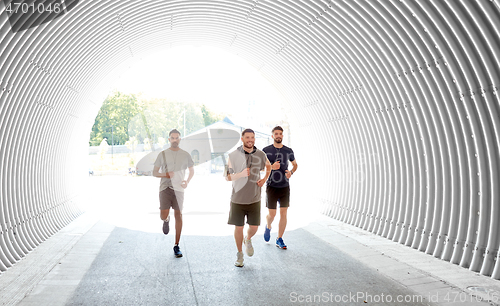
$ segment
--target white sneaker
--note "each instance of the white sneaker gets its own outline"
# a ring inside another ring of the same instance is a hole
[[[239,267],[243,267],[244,265],[243,260],[244,262],[243,256],[244,256],[242,252],[237,252],[237,260],[235,262],[235,266]]]
[[[251,239],[246,239],[246,237],[244,238],[244,242],[246,249],[246,253],[249,257],[253,256],[254,252],[254,249],[252,245]]]

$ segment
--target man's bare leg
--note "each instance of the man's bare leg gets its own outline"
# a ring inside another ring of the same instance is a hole
[[[180,240],[182,228],[182,212],[179,210],[174,210],[175,222],[176,233],[175,244],[178,245]]]
[[[268,209],[269,212],[267,216],[266,215],[267,227],[269,229],[271,229],[271,226],[274,219],[276,215],[276,209]]]
[[[234,235],[235,241],[237,248],[238,252],[237,255],[237,259],[235,263],[235,266],[239,267],[243,267],[244,263],[242,262],[244,261],[243,257],[242,246],[244,238],[243,235],[244,226],[235,226]]]
[[[165,221],[168,217],[169,215],[170,209],[166,209],[168,210],[160,210],[160,216],[161,220]]]
[[[287,223],[287,211],[288,207],[280,207],[280,218],[279,225],[278,238],[282,238],[284,234]]]
[[[236,245],[238,250],[238,252],[242,252],[242,246],[244,237],[243,236],[243,231],[244,227],[242,226],[235,226],[234,236]]]
[[[250,239],[256,234],[256,233],[258,229],[258,226],[250,225],[247,231],[247,237],[245,238]]]

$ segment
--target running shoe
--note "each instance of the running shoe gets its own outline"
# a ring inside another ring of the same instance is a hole
[[[281,238],[277,238],[276,242],[276,246],[282,249],[287,249],[287,247],[284,243],[282,238],[280,237]]]
[[[254,249],[252,245],[251,239],[246,239],[246,237],[245,236],[244,241],[246,252],[249,257],[253,256],[254,252]]]
[[[271,241],[270,240],[270,231],[271,231],[268,227],[267,229],[267,225],[265,226],[264,239],[267,242]]]
[[[163,232],[166,236],[169,232],[169,223],[170,217],[169,215],[166,220],[164,220],[163,228]]]
[[[178,258],[182,257],[183,256],[181,250],[180,252],[180,247],[177,245],[175,245],[173,249],[174,251],[175,256]]]
[[[235,262],[235,266],[239,267],[243,267],[244,265],[243,260],[244,262],[244,256],[242,252],[237,252],[237,260]]]

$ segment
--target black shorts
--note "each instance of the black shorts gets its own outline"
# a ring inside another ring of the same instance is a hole
[[[169,187],[159,192],[160,206],[160,210],[168,210],[171,208],[182,211],[183,210],[184,192],[178,191],[173,190],[173,189]]]
[[[260,213],[261,201],[255,203],[249,204],[239,204],[231,202],[228,223],[229,224],[237,226],[244,226],[245,216],[247,217],[247,224],[257,226],[259,226],[261,217]]]
[[[277,202],[281,203],[280,204],[280,207],[289,207],[290,195],[290,187],[278,188],[267,186],[266,191],[266,207],[270,209],[276,209],[277,207]]]

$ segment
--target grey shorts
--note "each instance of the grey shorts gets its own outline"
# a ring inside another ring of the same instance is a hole
[[[168,210],[171,208],[182,211],[183,209],[184,196],[184,192],[179,191],[175,191],[175,190],[171,188],[167,188],[159,192],[160,206],[160,210]]]
[[[229,224],[237,226],[244,226],[245,220],[245,215],[247,218],[247,224],[256,226],[260,226],[260,222],[261,214],[260,216],[261,201],[255,203],[249,204],[239,204],[231,202],[228,223]]]

